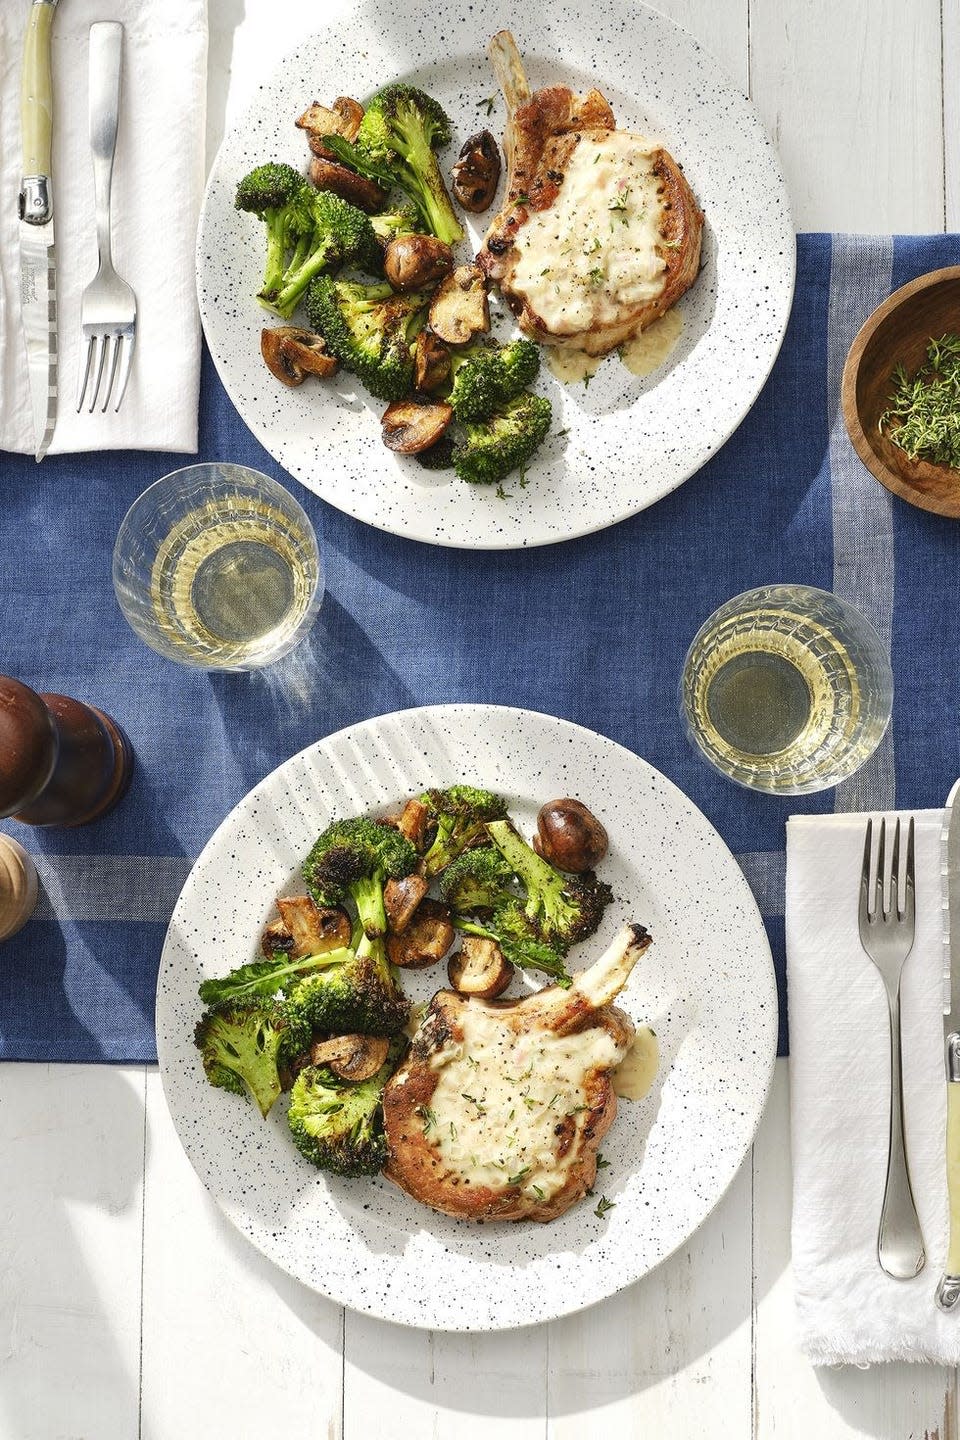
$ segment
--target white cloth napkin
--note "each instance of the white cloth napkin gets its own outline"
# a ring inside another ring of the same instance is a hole
[[[944,1141],[946,1104],[942,1028],[941,810],[916,814],[916,938],[902,975],[901,1014],[907,1157],[927,1254],[927,1264],[916,1279],[900,1281],[887,1277],[878,1266],[876,1247],[888,1148],[889,1036],[883,981],[859,944],[857,905],[866,816],[792,817],[787,826],[786,927],[790,1052],[793,1189],[792,1251],[801,1345],[815,1364],[864,1363],[893,1360],[930,1360],[953,1366],[960,1363],[960,1315],[944,1315],[935,1306],[934,1293],[945,1259],[948,1225]]]
[[[196,300],[194,246],[204,175],[207,29],[205,0],[63,0],[54,17],[52,52],[54,115],[53,171],[60,354],[58,418],[51,452],[129,448],[196,451],[200,337]],[[75,413],[80,366],[85,354],[79,333],[80,294],[97,267],[92,170],[88,137],[88,35],[91,22],[117,19],[125,26],[119,130],[113,184],[113,244],[116,269],[136,291],[138,308],[136,356],[120,413]],[[35,448],[20,314],[17,200],[21,172],[20,97],[23,40],[29,8],[28,0],[2,0],[0,20],[0,448],[29,453]]]

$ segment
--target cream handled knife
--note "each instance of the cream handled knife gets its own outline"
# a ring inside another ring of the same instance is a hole
[[[949,1241],[944,1274],[937,1287],[936,1302],[941,1310],[954,1310],[960,1301],[960,779],[954,785],[946,802],[942,833],[944,905],[946,921],[944,939],[944,1026],[947,1091],[946,1161],[949,1208]]]
[[[20,235],[20,297],[33,415],[36,460],[41,460],[51,442],[56,422],[58,374],[56,284],[51,166],[53,107],[51,64],[51,36],[57,0],[33,0],[29,14],[24,48],[21,91],[21,119],[23,170],[19,199]]]

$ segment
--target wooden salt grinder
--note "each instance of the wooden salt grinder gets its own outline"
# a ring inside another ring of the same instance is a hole
[[[129,782],[134,754],[122,730],[109,716],[91,706],[58,694],[39,694],[15,679],[0,675],[0,817],[13,816],[24,824],[77,826],[100,818],[120,800]]]

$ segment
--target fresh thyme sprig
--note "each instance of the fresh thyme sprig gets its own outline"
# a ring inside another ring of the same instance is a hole
[[[896,365],[892,376],[893,386],[887,408],[880,417],[877,427],[912,459],[922,459],[960,470],[960,335],[950,333],[928,341],[926,362],[911,377],[902,363]]]

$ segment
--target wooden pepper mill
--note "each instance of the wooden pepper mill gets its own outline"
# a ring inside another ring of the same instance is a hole
[[[29,854],[10,836],[0,833],[0,942],[11,937],[19,931],[30,917],[36,905],[38,896],[38,878],[36,868]]]
[[[58,694],[39,694],[15,679],[0,675],[0,817],[12,816],[26,824],[76,826],[101,818],[121,798],[129,783],[134,754],[122,730],[109,716],[91,706]]]

